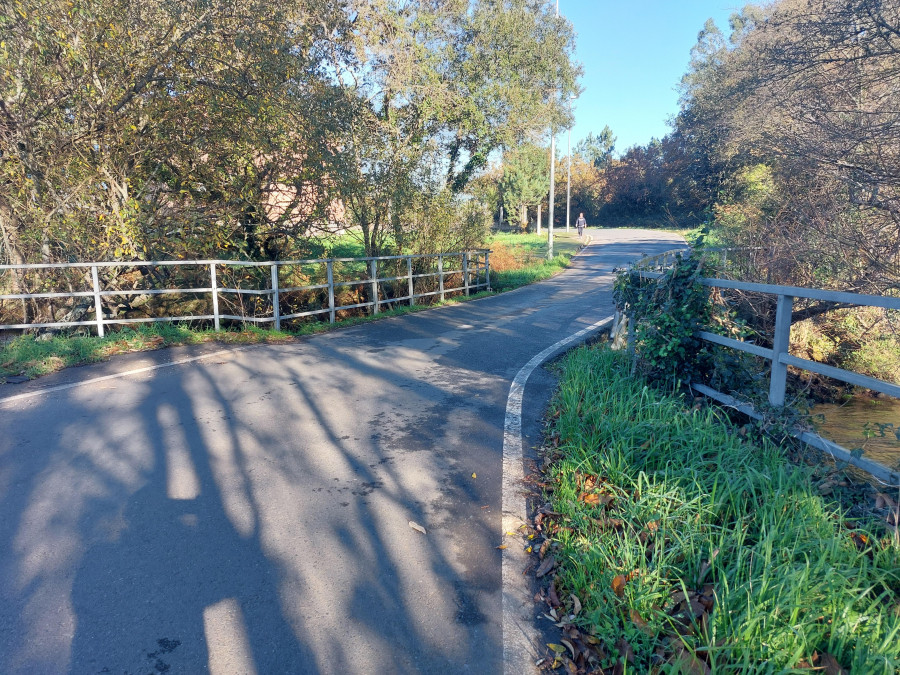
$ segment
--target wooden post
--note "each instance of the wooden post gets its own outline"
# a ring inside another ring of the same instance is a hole
[[[444,286],[443,255],[439,254],[438,257],[439,286],[440,295],[440,299],[443,303],[444,299],[445,301]]]
[[[217,284],[216,263],[212,262],[210,265],[211,289],[212,300],[214,320],[214,331],[220,331],[219,301],[218,288]]]
[[[377,260],[373,258],[370,261],[371,291],[373,306],[373,314],[379,314],[378,286],[377,273]]]
[[[273,309],[274,327],[276,331],[281,331],[280,301],[280,297],[278,275],[278,265],[274,262],[270,264],[272,301]]]
[[[104,329],[102,309],[98,271],[97,265],[92,265],[91,268],[96,319],[98,336],[103,338],[105,333]]]
[[[490,252],[489,250],[485,252],[485,268],[487,289],[490,293],[491,290],[490,279],[490,273],[489,256]]]
[[[329,313],[330,323],[334,324],[336,319],[335,302],[333,268],[333,260],[327,260],[326,264],[327,272],[328,295],[329,305]]]
[[[409,302],[410,306],[415,305],[414,288],[414,283],[412,263],[412,257],[408,256],[406,260],[407,261],[408,279],[408,286]]]
[[[777,302],[776,319],[774,333],[772,362],[770,380],[769,402],[772,406],[779,407],[783,406],[785,402],[786,392],[787,365],[780,361],[781,355],[789,353],[791,320],[793,297],[779,294]]]
[[[469,273],[468,256],[468,252],[464,252],[462,258],[462,259],[464,290],[466,296],[470,295],[469,282]]]

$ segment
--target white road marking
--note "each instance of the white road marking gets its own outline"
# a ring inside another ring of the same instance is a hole
[[[526,501],[523,492],[524,469],[523,464],[522,407],[525,386],[532,372],[543,363],[575,343],[583,341],[590,335],[610,326],[613,320],[611,315],[545,349],[531,359],[516,375],[511,385],[507,403],[504,427],[502,488],[502,536],[509,532],[517,533],[520,526],[526,522]],[[515,539],[509,547],[502,551],[502,632],[504,675],[518,675],[538,671],[534,664],[538,657],[538,636],[533,619],[533,599],[530,594],[528,580],[522,573],[527,565],[528,556]]]
[[[234,354],[245,349],[244,347],[218,351],[203,355],[181,359],[174,361],[126,371],[51,387],[42,388],[29,392],[11,396],[0,398],[0,405],[16,401],[35,397],[51,393],[75,388],[110,380],[166,368],[202,360],[225,356]]]

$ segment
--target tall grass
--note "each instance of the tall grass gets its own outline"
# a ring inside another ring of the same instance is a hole
[[[492,248],[491,266],[491,281],[492,289],[500,292],[513,289],[552,277],[569,266],[572,257],[578,252],[582,243],[573,231],[567,234],[563,230],[554,237],[554,259],[547,260],[548,246],[547,235],[500,233],[494,235],[488,245]]]
[[[812,490],[807,469],[790,464],[779,448],[766,441],[752,442],[735,431],[713,408],[687,407],[681,398],[653,391],[641,379],[630,376],[628,364],[619,353],[601,347],[579,349],[565,358],[560,388],[553,404],[558,448],[548,474],[551,511],[560,514],[551,543],[560,566],[555,582],[560,599],[575,593],[583,607],[575,621],[610,650],[623,638],[633,648],[637,673],[675,663],[680,650],[686,650],[698,672],[786,672],[830,659],[857,673],[900,673],[900,549],[888,538],[880,539],[861,524],[848,524],[839,509]]]

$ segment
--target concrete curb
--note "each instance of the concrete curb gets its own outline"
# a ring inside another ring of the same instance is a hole
[[[510,541],[510,545],[502,551],[502,619],[503,669],[504,675],[517,675],[538,672],[534,662],[539,658],[540,637],[534,622],[534,604],[530,589],[529,578],[521,574],[530,560],[518,538],[509,534],[518,534],[520,526],[527,522],[527,503],[522,491],[524,478],[522,424],[522,409],[525,386],[532,372],[545,362],[565,351],[583,343],[596,333],[610,327],[614,318],[610,316],[557,342],[533,357],[516,375],[511,385],[507,403],[504,427],[503,454],[501,539]]]

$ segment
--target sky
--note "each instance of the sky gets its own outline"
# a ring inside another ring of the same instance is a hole
[[[597,133],[607,124],[617,138],[616,150],[619,154],[633,145],[646,143],[653,137],[660,138],[669,131],[665,121],[679,111],[676,87],[686,69],[699,32],[709,17],[728,35],[728,17],[746,3],[733,0],[559,0],[559,11],[573,23],[576,33],[576,59],[583,65],[584,73],[580,84],[584,91],[573,104],[576,122],[571,133],[572,145],[592,132]],[[567,139],[564,133],[557,137],[564,155]]]

